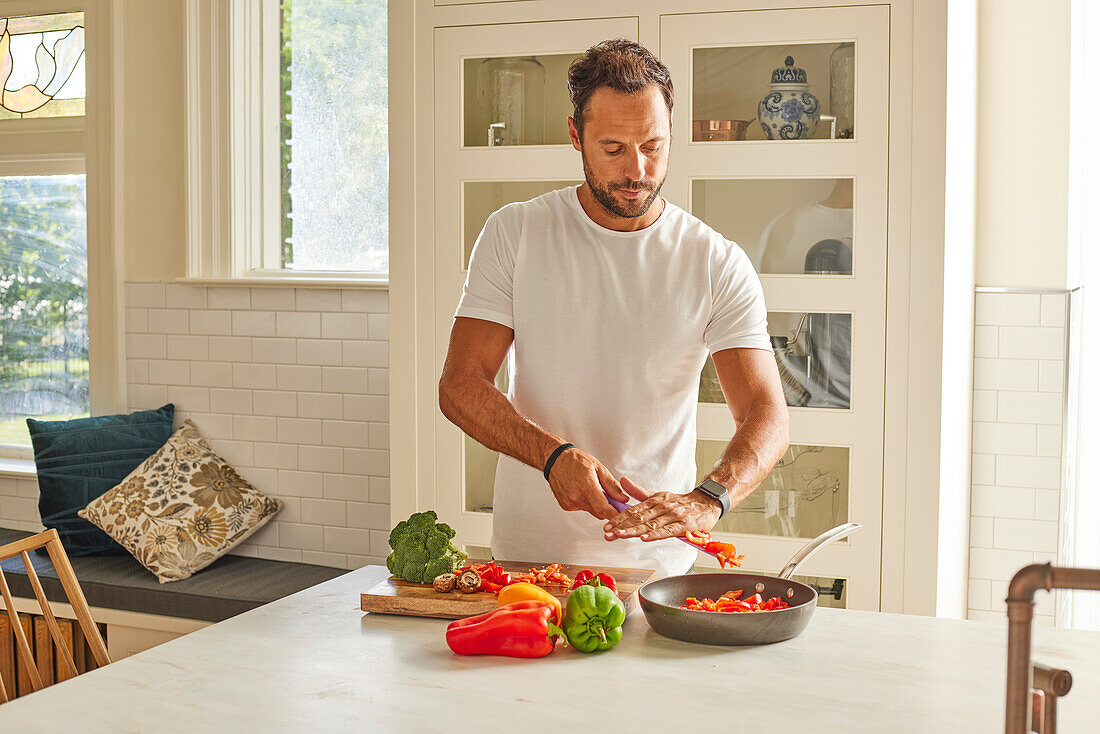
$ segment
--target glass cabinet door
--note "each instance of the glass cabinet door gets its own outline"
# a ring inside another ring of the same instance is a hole
[[[843,604],[852,608],[875,609],[879,607],[885,370],[889,61],[889,10],[879,6],[776,11],[739,11],[662,16],[660,57],[670,69],[677,92],[669,177],[662,192],[744,249],[760,275],[768,308],[768,331],[790,413],[791,447],[763,483],[720,522],[713,533],[746,555],[745,567],[773,574],[809,539],[848,520],[863,523],[862,530],[822,550],[799,570],[826,585],[844,579]],[[699,384],[697,466],[700,479],[708,474],[736,430],[712,362],[708,360]],[[700,556],[699,566],[715,565],[709,557]]]
[[[580,154],[570,144],[566,119],[573,114],[566,86],[567,66],[591,46],[610,37],[639,38],[637,17],[436,28],[435,35],[435,86],[434,189],[435,233],[434,268],[436,284],[434,366],[436,376],[441,372],[453,320],[473,245],[488,216],[499,207],[581,182]],[[481,550],[490,545],[496,454],[469,438],[436,411],[434,450],[436,509],[457,532],[456,542]],[[507,390],[507,363],[496,380],[499,389]]]

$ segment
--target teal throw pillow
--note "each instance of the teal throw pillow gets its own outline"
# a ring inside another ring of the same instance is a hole
[[[158,409],[61,421],[41,421],[28,418],[27,422],[33,446],[39,487],[39,509],[43,526],[57,530],[69,557],[128,552],[93,523],[76,516],[86,505],[117,485],[147,458],[163,446],[173,432],[174,404],[168,404]]]

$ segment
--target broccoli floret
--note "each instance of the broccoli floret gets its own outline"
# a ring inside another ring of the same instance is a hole
[[[429,583],[439,574],[453,571],[458,562],[466,558],[466,554],[460,551],[450,542],[455,536],[455,530],[445,523],[437,523],[437,514],[430,510],[414,514],[408,519],[397,524],[390,533],[389,543],[393,551],[387,561],[387,566],[394,575],[415,583]]]

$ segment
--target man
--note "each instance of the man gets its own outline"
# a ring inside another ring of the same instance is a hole
[[[653,568],[666,575],[688,572],[696,557],[693,548],[672,538],[690,530],[709,531],[725,511],[751,494],[780,458],[788,445],[787,412],[766,328],[766,312],[759,282],[744,252],[687,212],[658,196],[667,172],[673,91],[667,68],[640,44],[619,39],[598,43],[570,66],[569,85],[575,113],[568,121],[573,146],[581,153],[585,183],[501,208],[490,216],[475,245],[439,386],[440,408],[447,417],[478,442],[501,453],[496,475],[492,548],[494,558]],[[695,489],[695,425],[699,377],[709,349],[738,429],[704,486]],[[492,382],[510,348],[514,346],[514,366],[508,398]],[[619,514],[603,493],[621,502],[640,501]]]

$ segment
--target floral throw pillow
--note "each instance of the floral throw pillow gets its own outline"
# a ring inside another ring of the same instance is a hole
[[[208,565],[240,543],[270,520],[282,508],[282,502],[264,495],[245,480],[226,462],[213,451],[191,421],[186,420],[162,447],[142,463],[119,484],[88,504],[78,515],[99,527],[127,550],[163,583],[187,578]]]

